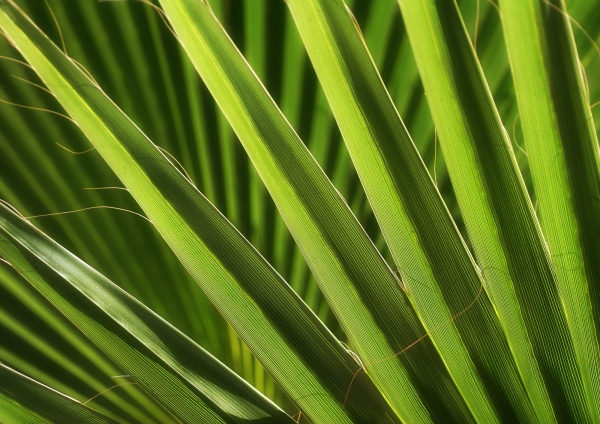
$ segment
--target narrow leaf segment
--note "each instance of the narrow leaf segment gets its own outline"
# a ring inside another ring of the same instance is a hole
[[[43,422],[97,424],[112,424],[114,421],[87,407],[74,399],[52,389],[0,363],[0,421],[5,424],[33,424]]]
[[[4,205],[0,205],[0,253],[25,278],[53,304],[126,373],[138,384],[184,422],[234,422],[246,419],[271,419],[273,423],[291,420],[280,409],[216,359],[125,292],[49,238]]]

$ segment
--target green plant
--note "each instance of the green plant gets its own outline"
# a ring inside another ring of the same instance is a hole
[[[281,2],[162,0],[156,5],[79,3],[73,7],[57,0],[50,9],[36,2],[0,0],[0,30],[27,62],[8,64],[28,83],[30,65],[45,86],[2,84],[2,93],[41,110],[57,106],[40,98],[40,88],[54,96],[73,122],[57,123],[44,114],[30,126],[13,107],[3,109],[1,194],[0,243],[2,291],[0,361],[0,417],[7,422],[181,421],[186,422],[474,422],[600,422],[600,352],[598,342],[600,267],[600,154],[592,110],[600,86],[584,74],[598,65],[600,51],[582,27],[579,49],[564,0],[503,0],[485,3],[448,0],[352,1],[358,22],[343,0],[287,0],[288,15]],[[40,219],[57,243],[28,222],[29,209],[60,211],[97,208],[108,203],[120,211],[96,210],[97,222],[84,212]],[[79,136],[80,129],[99,156],[69,156],[50,142]],[[590,20],[588,31],[599,31],[597,2],[571,2],[568,10]],[[125,191],[88,191],[85,205],[72,188],[113,188],[121,182]],[[514,150],[518,116],[527,151]],[[60,21],[60,48],[45,36]],[[72,45],[87,59],[84,67],[73,59]],[[61,367],[53,376],[43,364],[50,360]],[[503,122],[512,123],[513,143]],[[44,32],[28,16],[40,17]],[[23,374],[74,397],[58,393]],[[93,268],[102,269],[120,288]],[[227,33],[216,16],[229,24]]]

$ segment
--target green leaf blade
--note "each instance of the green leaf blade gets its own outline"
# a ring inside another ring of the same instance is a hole
[[[424,340],[419,348],[400,355],[400,360],[411,370],[419,362],[417,350],[425,348],[434,366],[429,381],[420,381],[416,374],[405,372],[396,362],[397,353],[421,338],[424,333],[403,291],[336,191],[324,177],[322,172],[273,103],[207,9],[202,3],[187,1],[162,1],[163,6],[190,57],[215,98],[227,116],[259,172],[296,240],[350,341],[369,371],[371,363],[377,363],[369,373],[388,398],[396,410],[416,420],[430,420],[411,384],[421,384],[420,391],[436,385],[432,381],[443,382],[443,387],[452,386],[447,373],[428,339]],[[395,317],[399,312],[403,318],[405,326],[398,326]]]
[[[109,424],[115,422],[73,399],[35,381],[0,363],[0,418],[5,424],[52,422],[76,422],[84,424]]]

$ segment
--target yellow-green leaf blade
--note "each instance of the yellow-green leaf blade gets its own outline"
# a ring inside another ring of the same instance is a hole
[[[512,150],[507,133],[502,124],[455,1],[407,0],[400,4],[451,178],[477,261],[488,286],[493,292],[491,296],[506,329],[511,327],[510,316],[519,318],[516,323],[523,323],[539,367],[540,374],[525,373],[527,362],[520,360],[519,365],[532,403],[541,422],[553,421],[555,416],[577,417],[585,422],[589,417],[583,402],[583,385],[579,375],[574,343],[569,332],[554,271],[545,242]],[[512,315],[505,306],[517,310]]]
[[[499,416],[509,420],[519,416],[524,420],[533,415],[507,342],[493,306],[483,291],[481,277],[414,145],[395,109],[361,37],[342,1],[301,1],[289,0],[289,4],[333,110],[389,247],[414,304],[447,366],[460,392],[477,420],[492,421]],[[527,364],[535,362],[525,334],[514,332],[513,346],[521,347],[522,361]],[[453,322],[452,318],[458,314],[462,317]],[[445,331],[436,331],[442,324]]]
[[[600,153],[584,79],[564,1],[500,1],[503,17],[504,32],[513,73],[520,115],[532,176],[540,219],[556,271],[564,306],[575,345],[589,408],[596,423],[600,418],[600,350],[598,344],[600,317],[598,310],[600,295],[600,244],[597,237],[600,231],[600,180]]]
[[[325,176],[217,22],[208,7],[201,2],[182,0],[163,0],[162,4],[175,30],[193,62],[238,135],[281,212],[355,351],[359,354],[371,377],[386,395],[391,404],[404,419],[426,421],[431,419],[417,393],[432,392],[429,388],[437,384],[445,389],[428,400],[443,409],[446,404],[440,401],[445,395],[451,397],[452,383],[437,353],[427,338],[400,356],[394,356],[425,334],[404,292],[338,193]],[[428,379],[422,380],[411,370],[425,359],[431,372]],[[428,356],[417,353],[415,349],[424,349]]]

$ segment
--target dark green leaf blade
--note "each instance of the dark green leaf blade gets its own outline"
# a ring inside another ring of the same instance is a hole
[[[122,369],[173,413],[185,422],[232,422],[266,418],[280,423],[290,419],[282,411],[208,353],[111,282],[57,244],[4,205],[0,205],[0,254],[39,291],[73,322]]]
[[[107,424],[115,422],[73,399],[35,381],[0,363],[0,421],[5,424],[31,424],[43,422],[56,423]]]

